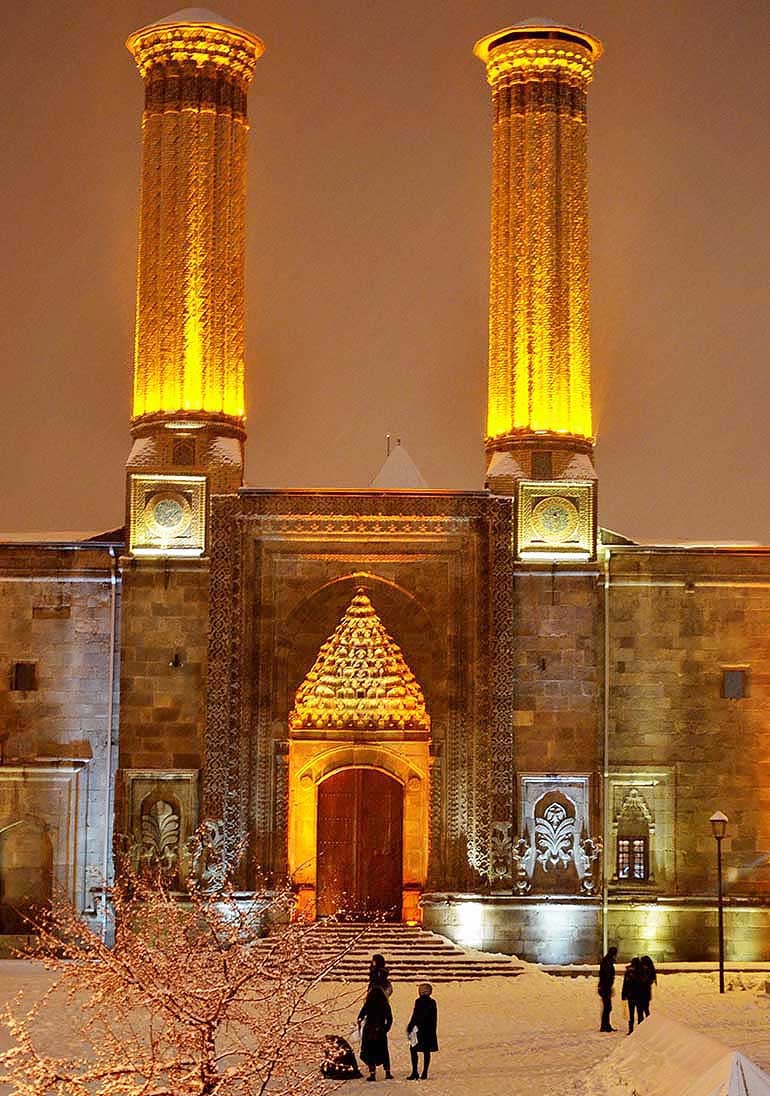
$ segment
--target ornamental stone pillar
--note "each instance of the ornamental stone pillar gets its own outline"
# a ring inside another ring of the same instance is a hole
[[[541,22],[505,28],[478,41],[473,52],[484,62],[492,93],[493,121],[487,446],[489,486],[510,495],[519,479],[550,480],[562,478],[569,465],[571,478],[592,479],[593,435],[590,386],[586,101],[594,65],[603,50],[599,41],[587,33]]]
[[[135,32],[126,40],[146,87],[142,125],[142,164],[132,420],[133,447],[128,463],[129,474],[205,479],[213,492],[235,491],[242,482],[245,415],[244,376],[244,279],[247,122],[246,96],[256,63],[265,48],[257,37],[202,9],[188,9]],[[168,503],[157,513],[146,513],[149,495],[129,485],[133,548],[166,543],[177,550],[185,547],[177,535],[188,517]],[[185,495],[170,484],[166,496]]]

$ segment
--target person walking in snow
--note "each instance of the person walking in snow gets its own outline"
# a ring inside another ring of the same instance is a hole
[[[414,1004],[412,1015],[406,1029],[409,1039],[412,1070],[407,1080],[427,1079],[432,1053],[438,1051],[437,1034],[437,1005],[432,996],[432,986],[428,983],[421,983],[418,988],[419,995]],[[418,1075],[418,1052],[423,1053],[423,1066],[422,1073]]]
[[[611,946],[601,961],[599,971],[598,993],[602,1001],[602,1013],[600,1030],[604,1032],[611,1032],[615,1030],[610,1023],[610,1017],[612,1006],[612,996],[615,977],[615,961],[617,954],[617,947]]]
[[[369,969],[369,986],[379,986],[385,992],[386,996],[390,997],[392,993],[392,986],[389,976],[389,969],[382,954],[374,954],[371,961]]]
[[[642,1007],[644,1016],[649,1016],[650,1012],[650,1005],[653,985],[657,983],[656,970],[653,960],[648,956],[643,956],[640,960],[640,968],[644,977],[645,994],[642,1000]]]
[[[633,1032],[636,1017],[640,1024],[644,1018],[644,1008],[645,1000],[649,1003],[649,996],[645,972],[642,970],[639,958],[635,957],[630,961],[625,970],[621,997],[627,1002],[629,1015],[628,1026],[628,1035]]]
[[[382,1064],[387,1079],[392,1079],[390,1064],[388,1041],[388,1033],[393,1021],[392,1011],[385,992],[380,985],[370,986],[363,1005],[358,1015],[358,1022],[361,1033],[360,1057],[366,1064],[369,1070],[367,1081],[376,1081],[376,1066]]]

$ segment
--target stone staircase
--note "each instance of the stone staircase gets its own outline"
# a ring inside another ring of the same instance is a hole
[[[334,963],[325,980],[364,983],[368,981],[369,964],[373,953],[384,955],[394,983],[428,981],[432,983],[470,980],[494,976],[512,977],[521,973],[523,968],[509,957],[466,950],[442,936],[415,927],[399,924],[377,924],[346,922],[320,922],[312,927],[305,939],[305,948],[319,966]]]

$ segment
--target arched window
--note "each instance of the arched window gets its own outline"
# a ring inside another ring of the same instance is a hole
[[[625,797],[616,820],[617,827],[616,840],[616,877],[619,882],[634,883],[643,883],[652,881],[653,877],[651,862],[651,836],[655,831],[649,806],[638,788],[631,788]]]

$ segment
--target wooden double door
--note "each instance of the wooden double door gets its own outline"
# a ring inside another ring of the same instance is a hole
[[[318,790],[317,841],[317,912],[319,916],[339,915],[351,919],[373,919],[400,920],[402,900],[403,787],[399,781],[376,769],[352,768],[342,770],[322,782]]]

